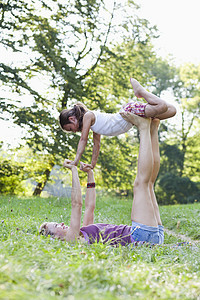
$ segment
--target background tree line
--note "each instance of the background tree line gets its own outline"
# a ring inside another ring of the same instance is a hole
[[[160,58],[153,49],[152,41],[157,35],[156,27],[151,27],[147,20],[141,19],[136,15],[138,7],[135,1],[125,1],[122,6],[120,1],[115,0],[110,10],[102,0],[73,0],[69,1],[55,0],[42,1],[4,0],[0,3],[1,15],[0,21],[1,35],[1,46],[14,58],[10,61],[3,58],[0,64],[0,80],[3,93],[1,99],[0,118],[10,120],[24,129],[24,145],[12,150],[9,155],[2,150],[0,160],[0,183],[1,193],[22,193],[26,191],[25,184],[29,178],[37,182],[33,195],[40,195],[50,177],[52,169],[57,165],[62,165],[64,158],[74,158],[80,135],[66,134],[60,130],[57,118],[63,108],[71,106],[78,101],[85,103],[91,110],[99,109],[106,112],[117,112],[121,105],[133,97],[133,91],[129,82],[129,77],[135,77],[146,87],[158,95],[163,91],[170,90],[177,100],[180,118],[174,126],[170,120],[162,123],[160,128],[161,168],[156,187],[159,203],[181,203],[192,202],[199,199],[199,103],[200,89],[199,84],[200,66],[188,65],[177,68],[170,61]],[[133,180],[136,169],[138,142],[138,132],[134,129],[127,134],[112,138],[103,137],[96,173],[98,186],[122,194],[129,195],[132,191]],[[90,161],[92,148],[91,136],[87,148],[82,158],[83,161]]]

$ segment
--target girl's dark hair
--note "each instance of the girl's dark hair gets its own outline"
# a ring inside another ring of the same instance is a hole
[[[79,123],[79,128],[80,132],[82,130],[83,122],[83,117],[84,115],[88,110],[86,106],[80,102],[76,103],[73,108],[69,109],[65,109],[61,111],[59,118],[60,125],[63,130],[64,130],[64,125],[69,124],[71,123],[68,117],[75,116]]]

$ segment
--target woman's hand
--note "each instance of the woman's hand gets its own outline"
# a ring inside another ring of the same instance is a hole
[[[140,116],[136,115],[133,113],[126,111],[124,112],[120,112],[120,114],[123,118],[125,120],[128,122],[129,122],[133,125],[136,125],[136,121],[138,118],[142,118]]]
[[[80,170],[81,170],[87,173],[93,170],[93,168],[91,164],[87,164],[82,162],[80,162]]]

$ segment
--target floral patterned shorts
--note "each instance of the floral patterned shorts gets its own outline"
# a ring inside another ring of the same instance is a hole
[[[145,110],[147,103],[137,102],[138,101],[134,101],[127,103],[123,108],[122,110],[130,112],[142,117],[146,117],[145,114]]]

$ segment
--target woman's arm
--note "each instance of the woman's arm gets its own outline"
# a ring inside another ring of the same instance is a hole
[[[71,215],[70,226],[65,237],[66,241],[73,241],[79,237],[80,235],[81,218],[82,210],[82,196],[80,183],[77,168],[76,166],[70,164],[71,162],[72,161],[66,159],[64,162],[63,166],[68,168],[71,169],[72,173],[72,182],[71,201]]]
[[[83,221],[83,226],[86,226],[94,223],[94,213],[96,202],[96,192],[95,188],[94,175],[93,171],[90,167],[86,167],[86,164],[82,163],[81,164],[80,170],[87,172],[87,188],[85,200],[85,211]]]
[[[75,165],[77,166],[85,149],[87,142],[90,129],[94,116],[92,112],[88,112],[84,115],[83,120],[83,125],[81,137],[79,141],[76,156],[74,162]]]

